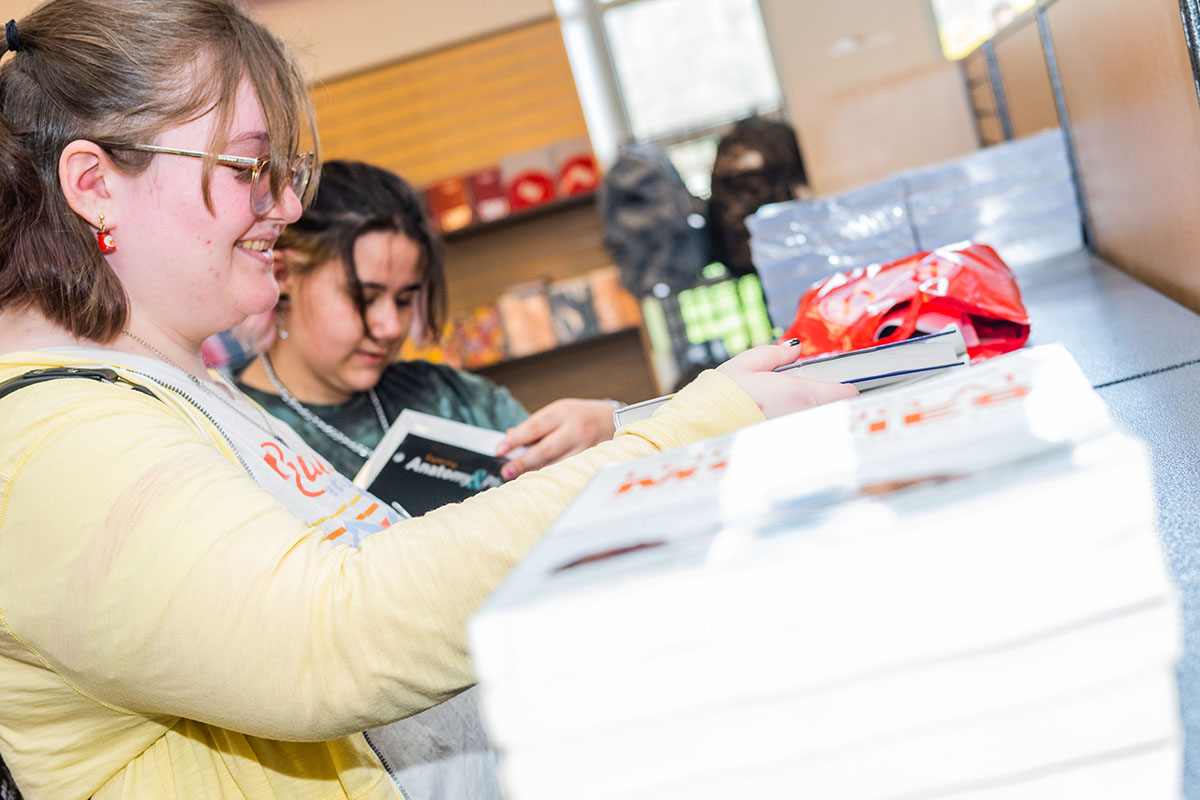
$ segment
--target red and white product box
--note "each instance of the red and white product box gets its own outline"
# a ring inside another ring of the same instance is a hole
[[[542,205],[555,199],[557,195],[555,184],[555,165],[551,151],[546,147],[502,157],[500,164],[501,179],[513,211]]]
[[[491,167],[472,174],[467,178],[473,200],[475,218],[480,222],[489,222],[505,216],[510,212],[510,204],[501,179],[499,167]]]
[[[556,186],[559,196],[565,197],[594,192],[598,188],[600,180],[600,172],[587,137],[575,137],[556,142],[551,145],[556,171]]]
[[[451,177],[435,183],[426,189],[426,196],[430,218],[437,230],[444,232],[450,232],[463,228],[472,223],[474,219],[466,182],[463,177]]]

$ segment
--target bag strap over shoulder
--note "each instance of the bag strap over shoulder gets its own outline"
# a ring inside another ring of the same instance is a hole
[[[121,376],[113,369],[101,367],[56,367],[33,370],[16,377],[0,383],[0,399],[19,389],[49,380],[64,378],[84,378],[107,383],[127,385],[134,390],[152,397],[157,397],[152,391]]]

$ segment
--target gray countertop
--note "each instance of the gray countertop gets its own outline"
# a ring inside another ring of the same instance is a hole
[[[1200,365],[1193,364],[1111,384],[1098,390],[1118,423],[1148,444],[1153,457],[1159,530],[1168,564],[1179,588],[1184,624],[1184,653],[1178,668],[1182,717],[1186,736],[1184,787],[1187,798],[1200,799],[1200,446],[1200,409],[1194,401],[1200,382]]]
[[[1121,426],[1147,443],[1153,456],[1160,533],[1169,565],[1179,587],[1185,628],[1185,650],[1179,666],[1180,694],[1186,737],[1184,787],[1187,798],[1200,800],[1200,409],[1194,401],[1200,386],[1200,316],[1091,255],[1081,252],[1015,269],[1031,322],[1030,345],[1061,341],[1075,357]]]
[[[1031,322],[1030,345],[1061,341],[1073,354],[1095,387],[1200,359],[1200,316],[1093,256],[1080,252],[1015,269]]]

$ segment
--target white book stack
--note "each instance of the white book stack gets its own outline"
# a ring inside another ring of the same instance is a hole
[[[1160,552],[1148,458],[1141,444],[1115,430],[1102,402],[1061,346],[1028,349],[942,376],[758,425],[741,432],[601,471],[470,622],[470,640],[488,732],[502,753],[503,777],[511,800],[630,798],[974,798],[981,799],[1180,797],[1180,728],[1174,669],[1180,646],[1177,604]]]

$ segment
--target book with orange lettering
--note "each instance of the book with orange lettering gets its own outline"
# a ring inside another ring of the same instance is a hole
[[[1124,767],[1122,752],[1155,753],[1157,773],[1166,792],[1176,780],[1181,738],[1173,669],[1180,643],[1177,601],[1161,553],[1146,446],[1116,429],[1104,403],[1062,345],[1019,350],[963,369],[778,418],[717,438],[601,469],[469,622],[468,635],[485,720],[513,796],[535,800],[571,796],[699,797],[746,779],[729,764],[753,764],[754,796],[832,796],[852,785],[856,796],[948,796],[964,786],[1006,786],[1034,774],[1051,782],[1046,796],[1067,797]],[[578,774],[601,776],[579,793]]]
[[[459,501],[504,482],[499,471],[507,459],[494,455],[503,433],[411,410],[406,408],[396,419],[354,479],[355,485],[368,490],[406,516],[418,516],[443,505]]]
[[[728,523],[757,524],[780,512],[813,511],[864,497],[886,497],[885,487],[900,488],[966,476],[1079,441],[1111,427],[1108,411],[1069,354],[1059,345],[1048,345],[999,356],[966,369],[945,371],[934,377],[768,421],[737,432],[600,470],[552,527],[541,545],[513,572],[513,592],[521,578],[533,585],[540,570],[547,589],[576,562],[599,563],[598,553],[631,548],[647,557],[645,544],[660,546],[683,540],[702,540]]]

